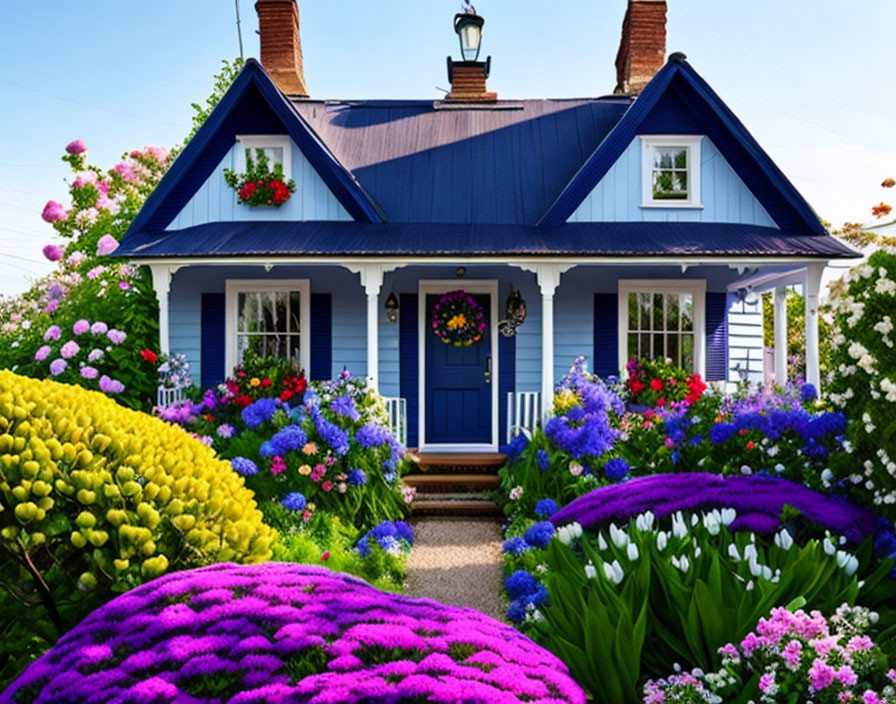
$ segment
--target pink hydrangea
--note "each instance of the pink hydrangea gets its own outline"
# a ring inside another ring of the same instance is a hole
[[[65,359],[69,359],[77,355],[80,350],[79,346],[74,340],[70,340],[64,343],[60,351],[61,356]]]
[[[123,332],[113,328],[107,332],[107,337],[113,344],[118,345],[122,343],[126,340],[127,335]]]
[[[124,181],[131,182],[136,182],[138,178],[136,173],[129,163],[122,161],[113,166],[112,170],[120,176]]]
[[[58,309],[59,301],[56,299],[51,299],[47,304],[45,308],[45,312],[49,313],[53,313]]]
[[[158,145],[149,145],[144,148],[144,155],[153,158],[161,164],[164,164],[167,160],[169,155],[169,151],[163,147]]]
[[[84,260],[86,258],[86,254],[79,250],[74,252],[66,259],[66,263],[71,266],[77,266],[81,264]]]
[[[90,323],[85,319],[80,319],[74,323],[73,327],[73,331],[75,335],[80,335],[90,330]]]
[[[51,347],[47,345],[43,345],[35,352],[34,359],[37,361],[44,361],[49,355],[51,351]]]
[[[49,368],[50,372],[53,376],[57,376],[64,372],[67,367],[67,363],[64,359],[58,358],[50,362]]]
[[[59,326],[54,324],[49,327],[46,331],[44,335],[44,340],[47,341],[53,340],[54,341],[58,341],[61,336],[61,330]]]
[[[55,201],[52,200],[48,201],[43,210],[41,216],[43,220],[51,224],[55,222],[67,219],[68,214],[63,205]]]
[[[104,334],[108,331],[108,327],[106,323],[101,321],[95,321],[91,326],[91,332],[96,335]]]
[[[106,256],[111,254],[118,248],[119,244],[117,240],[110,234],[104,234],[99,240],[97,244],[97,256]]]
[[[106,393],[119,393],[125,390],[124,384],[117,380],[113,379],[106,375],[104,375],[100,378],[99,385],[101,390]]]
[[[809,670],[808,674],[812,689],[817,692],[822,690],[831,685],[834,680],[835,671],[820,658],[816,658]]]
[[[48,244],[42,250],[46,259],[53,262],[60,260],[64,252],[64,248],[58,245]]]
[[[84,142],[80,139],[76,139],[71,142],[66,146],[65,150],[70,154],[74,155],[78,155],[86,152],[87,148]]]
[[[119,289],[120,289],[124,291],[130,290],[131,286],[129,282],[124,280],[120,280],[118,284]]]
[[[96,279],[102,274],[106,271],[106,267],[102,265],[97,265],[87,272],[87,277],[92,280]]]
[[[81,376],[86,379],[93,379],[97,378],[98,374],[98,370],[94,367],[90,366],[83,366],[80,371]]]
[[[768,691],[774,684],[774,675],[770,673],[764,673],[760,678],[758,685],[759,690],[764,693]]]

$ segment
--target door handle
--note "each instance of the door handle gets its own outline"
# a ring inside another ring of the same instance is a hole
[[[490,383],[491,371],[491,361],[492,359],[490,355],[486,357],[486,365],[484,373],[485,380],[487,384]]]

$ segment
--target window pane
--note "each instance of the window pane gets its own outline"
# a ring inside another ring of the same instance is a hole
[[[639,302],[641,310],[639,330],[651,330],[651,311],[652,305],[650,293],[639,293]],[[644,350],[642,347],[642,353]]]
[[[667,335],[666,356],[672,359],[672,364],[677,366],[680,365],[680,352],[679,348],[680,342],[680,337],[678,333],[670,333]]]
[[[301,332],[300,322],[300,294],[298,291],[290,292],[290,306],[289,324],[288,329],[292,332]]]
[[[238,332],[258,332],[261,318],[258,298],[256,293],[240,293],[238,296]]]
[[[682,351],[681,366],[688,370],[693,370],[694,366],[694,339],[692,334],[682,334]]]
[[[653,330],[665,330],[664,317],[663,294],[655,293],[653,297],[652,305],[653,311],[652,315],[653,319]]]
[[[669,169],[673,167],[673,155],[671,150],[667,148],[656,148],[655,152],[654,165],[656,169]]]
[[[629,293],[628,298],[628,330],[638,330],[638,295],[635,293]]]
[[[666,296],[667,312],[667,330],[676,331],[679,329],[679,298],[677,294],[671,294]]]
[[[275,294],[271,294],[270,298],[272,305],[272,324],[271,329],[278,332],[286,332],[288,323],[288,310],[289,294],[286,292],[278,292]]]
[[[635,333],[630,333],[628,336],[628,350],[627,355],[628,359],[636,358],[640,358],[640,355],[638,347],[638,335]]]
[[[640,347],[639,352],[641,357],[653,358],[653,353],[651,347],[651,335],[648,333],[640,333]]]
[[[693,298],[692,294],[681,294],[680,300],[681,322],[682,320],[681,330],[686,331],[693,331]]]
[[[652,355],[654,359],[663,359],[667,356],[665,351],[664,334],[660,333],[655,333],[653,336],[653,350]]]
[[[674,157],[674,167],[681,169],[687,169],[687,157],[688,151],[685,147],[675,152]]]

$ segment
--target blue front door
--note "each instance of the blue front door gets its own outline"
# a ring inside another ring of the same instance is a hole
[[[434,306],[441,296],[430,294],[426,296],[425,361],[425,443],[488,444],[492,442],[492,367],[489,311],[490,307],[490,294],[473,294],[473,298],[486,312],[486,329],[481,340],[469,347],[458,347],[442,342],[432,331],[428,322],[432,320]]]

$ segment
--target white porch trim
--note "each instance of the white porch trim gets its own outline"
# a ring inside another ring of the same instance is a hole
[[[499,365],[498,344],[498,302],[499,284],[496,279],[419,279],[418,284],[418,443],[420,451],[439,452],[496,452],[499,445],[498,410]],[[471,293],[486,293],[490,295],[490,314],[491,396],[491,443],[465,443],[467,444],[426,443],[426,336],[430,329],[426,322],[426,295],[446,292],[460,287]]]
[[[819,297],[822,277],[825,269],[825,262],[807,265],[804,282],[805,324],[806,382],[812,384],[820,393],[819,327],[818,320]]]
[[[171,263],[150,262],[149,266],[152,277],[152,284],[157,298],[159,309],[159,349],[162,354],[170,355],[169,297],[172,277],[183,264]]]

